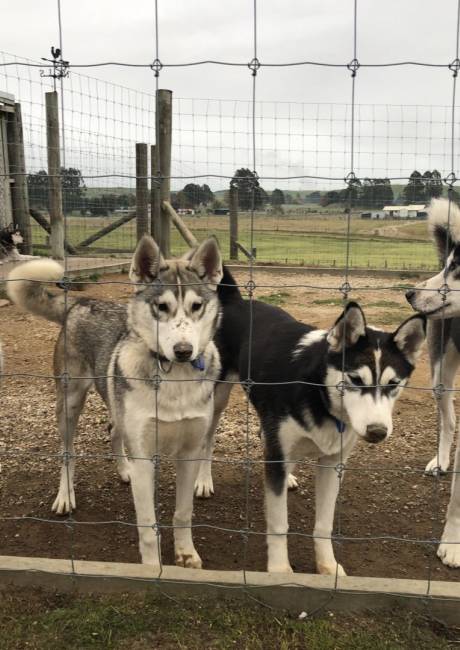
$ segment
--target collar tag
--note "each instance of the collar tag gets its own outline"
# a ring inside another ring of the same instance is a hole
[[[203,354],[200,354],[197,358],[192,361],[191,362],[192,367],[200,371],[204,371],[205,369],[205,362]]]
[[[346,424],[342,421],[337,418],[331,414],[331,416],[335,423],[337,431],[342,434],[343,433],[344,433],[346,428]]]

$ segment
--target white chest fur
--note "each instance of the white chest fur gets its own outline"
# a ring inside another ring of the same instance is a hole
[[[122,373],[125,388],[119,391],[113,381],[109,391],[110,407],[117,409],[117,401],[121,401],[125,408],[151,413],[150,417],[165,422],[176,422],[186,419],[204,418],[209,419],[213,409],[214,384],[220,372],[220,362],[218,352],[213,342],[209,343],[203,354],[205,370],[201,371],[195,368],[189,363],[163,364],[163,371],[142,343],[135,341],[125,341],[114,354],[117,359],[118,373]]]
[[[339,433],[335,424],[333,421],[326,421],[323,426],[319,427],[312,425],[308,430],[303,426],[301,426],[293,417],[289,416],[281,423],[279,430],[279,437],[282,450],[286,459],[295,460],[307,457],[318,458],[324,456],[338,455],[343,447],[349,447],[356,439],[357,435],[355,431],[348,426],[343,434]]]

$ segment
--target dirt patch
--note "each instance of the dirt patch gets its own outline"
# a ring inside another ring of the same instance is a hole
[[[0,554],[133,562],[138,562],[137,537],[130,489],[118,480],[110,452],[106,409],[95,392],[90,395],[78,430],[76,487],[77,509],[71,519],[54,516],[50,509],[58,484],[59,462],[59,441],[54,418],[54,391],[52,375],[52,352],[58,326],[19,311],[14,305],[0,308],[0,334],[6,353],[6,374],[0,392]],[[336,514],[337,555],[350,575],[459,580],[460,571],[449,570],[436,559],[433,539],[440,538],[450,487],[450,478],[432,479],[423,476],[423,467],[436,451],[437,420],[434,402],[429,391],[429,371],[425,352],[413,378],[396,407],[394,435],[388,442],[378,446],[358,445],[350,459]],[[194,520],[196,545],[208,569],[265,569],[262,457],[257,420],[251,412],[247,431],[247,406],[241,389],[234,392],[218,432],[214,470],[215,497],[208,501],[196,500]],[[255,276],[257,296],[279,303],[301,320],[323,327],[330,327],[340,312],[340,278],[328,276],[286,275],[280,277],[258,270]],[[289,496],[290,555],[295,571],[314,571],[312,535],[314,512],[314,483],[312,466],[306,462],[297,469],[301,488]],[[370,323],[393,328],[411,311],[405,304],[402,285],[363,277],[353,279],[351,297],[362,302]],[[173,563],[171,520],[174,507],[174,473],[172,467],[162,462],[159,478],[159,523],[164,525],[162,547],[164,563]],[[84,294],[109,299],[126,300],[131,291],[125,275],[104,276],[104,284],[89,284]],[[253,461],[248,472],[245,462],[248,447]],[[240,274],[239,280],[243,285],[248,278]]]

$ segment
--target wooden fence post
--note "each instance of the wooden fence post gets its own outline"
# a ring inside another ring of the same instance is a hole
[[[172,91],[161,89],[157,91],[156,106],[157,113],[156,118],[156,145],[158,149],[159,163],[159,167],[161,175],[160,190],[160,205],[165,201],[170,202],[171,151],[172,143]],[[164,257],[169,258],[171,253],[170,248],[170,219],[165,210],[160,209],[160,218],[161,226],[159,246]]]
[[[48,164],[49,198],[50,226],[51,226],[50,244],[52,257],[56,259],[64,259],[64,222],[62,206],[62,190],[60,160],[59,119],[58,104],[58,95],[56,91],[52,91],[45,94],[46,105],[47,142]]]
[[[231,185],[229,193],[229,213],[230,247],[230,260],[238,260],[238,244],[237,246],[238,238],[238,188]]]
[[[148,213],[148,200],[149,196],[148,187],[148,146],[144,143],[136,143],[136,229],[137,241],[139,241],[143,235],[149,232]]]
[[[151,190],[150,194],[151,208],[151,212],[150,233],[157,243],[161,243],[161,203],[158,182],[158,172],[159,168],[158,153],[158,149],[156,145],[151,145]]]
[[[32,243],[31,224],[29,208],[27,178],[25,165],[24,146],[22,122],[21,107],[20,103],[15,103],[14,109],[14,113],[9,114],[8,127],[8,154],[10,171],[10,175],[13,181],[11,188],[13,224],[18,227],[23,238],[23,243],[19,246],[19,250],[24,254],[32,254]]]

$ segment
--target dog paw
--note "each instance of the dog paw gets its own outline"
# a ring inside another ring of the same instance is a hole
[[[210,498],[214,493],[213,481],[211,476],[203,478],[198,477],[195,483],[194,493],[197,498]]]
[[[449,465],[449,458],[438,457],[437,454],[427,465],[424,472],[428,476],[436,476],[444,474],[447,472]]]
[[[292,474],[288,474],[287,482],[287,486],[288,490],[296,490],[299,486],[297,478]]]
[[[454,568],[460,568],[460,543],[441,543],[438,548],[437,555],[445,565]]]
[[[187,568],[202,569],[202,561],[196,550],[192,549],[190,552],[178,551],[175,552],[175,561],[176,565],[182,567]]]
[[[66,490],[67,491],[59,491],[57,496],[52,506],[52,511],[59,515],[63,515],[67,514],[72,510],[76,510],[76,503],[74,490],[71,490],[70,493]]]
[[[347,575],[345,571],[342,566],[336,562],[331,563],[317,563],[317,569],[318,573],[322,575],[330,575],[334,576],[343,577]]]

